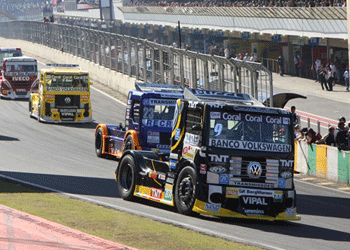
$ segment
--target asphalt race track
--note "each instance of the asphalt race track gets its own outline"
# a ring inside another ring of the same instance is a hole
[[[29,117],[27,100],[14,101],[0,100],[0,174],[38,185],[65,192],[101,204],[189,228],[206,233],[212,234],[232,240],[273,249],[350,249],[350,194],[314,185],[306,182],[296,181],[297,198],[298,206],[297,211],[302,216],[302,220],[298,222],[271,222],[250,220],[228,219],[221,219],[209,217],[192,217],[180,215],[172,208],[142,200],[135,202],[127,202],[122,200],[117,193],[114,178],[114,173],[117,163],[112,160],[97,158],[94,151],[94,131],[97,123],[118,124],[123,121],[125,106],[93,88],[91,96],[94,123],[87,125],[60,125],[40,123],[36,120]]]

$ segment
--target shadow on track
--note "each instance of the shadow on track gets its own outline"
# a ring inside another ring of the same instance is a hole
[[[1,135],[0,136],[0,141],[20,141],[18,138],[12,137]]]
[[[117,184],[114,179],[98,178],[71,176],[40,174],[21,172],[0,171],[0,175],[9,177],[30,183],[73,194],[80,195],[86,195],[113,198],[120,198],[117,189]],[[190,218],[203,220],[214,223],[219,223],[223,225],[237,226],[272,233],[300,238],[311,239],[320,239],[328,241],[341,242],[348,242],[350,238],[350,233],[348,232],[309,225],[297,222],[272,221],[215,217],[198,215],[195,215]],[[298,210],[301,215],[305,214],[322,217],[329,217],[349,219],[350,217],[348,210],[350,206],[350,199],[342,198],[325,197],[305,195],[298,195]],[[153,208],[157,208],[178,214],[176,208],[140,198],[136,198],[134,203],[140,203],[140,206],[148,206]]]

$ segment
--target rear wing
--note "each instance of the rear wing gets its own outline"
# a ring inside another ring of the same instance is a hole
[[[217,102],[219,101],[224,102],[231,103],[250,104],[258,106],[263,106],[263,104],[251,96],[247,94],[238,93],[221,91],[216,91],[206,90],[200,89],[186,88],[184,92],[184,98],[188,100],[197,101],[213,101]]]
[[[179,93],[183,93],[184,89],[181,86],[177,85],[158,84],[136,82],[135,84],[135,88],[140,91],[145,92],[166,92]]]

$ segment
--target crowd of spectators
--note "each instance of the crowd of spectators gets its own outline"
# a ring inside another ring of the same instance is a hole
[[[165,6],[174,7],[346,7],[346,0],[313,0],[309,1],[297,0],[237,0],[218,1],[214,0],[206,1],[170,1],[162,0],[164,1],[144,0],[131,0],[126,6],[158,6],[167,7]]]
[[[36,14],[41,15],[45,10],[52,9],[52,4],[50,4],[50,1],[44,0],[1,0],[0,3],[0,9],[4,12],[10,17],[14,18],[15,19],[27,19],[24,17],[28,16],[32,16]]]
[[[304,127],[302,130],[300,124],[295,124],[294,128],[294,132],[295,140],[299,141],[303,140],[307,142],[309,145],[314,143],[317,144],[323,144],[336,147],[340,150],[350,150],[350,142],[349,138],[350,134],[350,123],[346,124],[346,117],[340,117],[338,123],[338,127],[330,126],[328,129],[328,133],[323,136],[318,132],[315,131],[311,128]]]

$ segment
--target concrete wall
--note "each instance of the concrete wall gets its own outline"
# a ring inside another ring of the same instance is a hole
[[[350,184],[350,173],[349,169],[350,163],[350,159],[349,157],[350,151],[346,151],[338,150],[338,148],[325,145],[321,145],[313,144],[309,145],[304,141],[295,142],[295,162],[294,169],[302,173],[327,179],[331,181],[340,182],[347,184]]]
[[[24,54],[36,58],[40,61],[40,59],[48,60],[54,63],[65,64],[79,64],[82,70],[87,70],[90,74],[91,80],[93,83],[96,82],[106,85],[111,88],[119,92],[125,96],[127,96],[130,90],[134,88],[136,79],[115,71],[109,69],[79,57],[71,55],[71,54],[54,49],[45,46],[30,42],[19,40],[7,39],[0,37],[0,46],[3,47],[9,46],[12,47],[21,47]]]

